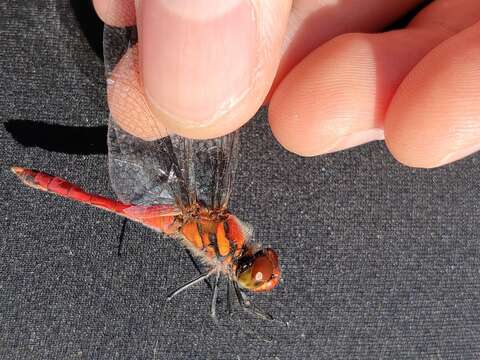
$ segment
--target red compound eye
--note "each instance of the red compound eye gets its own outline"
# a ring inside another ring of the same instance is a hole
[[[255,281],[259,282],[268,281],[272,277],[273,271],[273,265],[271,260],[268,256],[264,255],[263,256],[257,257],[254,261],[252,268],[252,276]]]
[[[273,249],[267,248],[268,249],[263,249],[257,252],[252,256],[250,255],[244,258],[237,270],[237,280],[240,286],[243,288],[253,292],[260,292],[269,291],[278,285],[280,278],[280,270],[277,253]]]

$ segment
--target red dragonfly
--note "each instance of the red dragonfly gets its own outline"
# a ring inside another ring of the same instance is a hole
[[[173,292],[167,297],[167,301],[186,289],[214,275],[210,314],[215,320],[219,281],[222,274],[227,280],[228,304],[231,310],[231,290],[232,286],[241,307],[245,310],[267,319],[272,317],[253,305],[244,291],[260,292],[272,290],[281,279],[277,253],[272,248],[262,248],[251,239],[251,229],[227,210],[238,160],[239,131],[216,139],[204,140],[191,140],[171,134],[152,141],[145,141],[128,133],[119,127],[110,116],[108,137],[110,181],[119,201],[87,192],[65,180],[35,170],[12,166],[13,171],[26,185],[109,211],[163,233],[178,240],[207,267],[207,271]],[[131,45],[132,31],[108,29],[111,33],[107,45],[111,47],[112,40],[125,43],[127,37]],[[117,58],[123,52],[117,51]]]

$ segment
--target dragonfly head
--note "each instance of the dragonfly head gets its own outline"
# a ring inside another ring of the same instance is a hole
[[[277,285],[280,279],[280,269],[278,260],[278,256],[274,250],[270,248],[264,248],[266,249],[261,249],[254,253],[248,252],[244,255],[240,257],[236,271],[236,276],[238,284],[244,289],[255,292],[270,291]]]

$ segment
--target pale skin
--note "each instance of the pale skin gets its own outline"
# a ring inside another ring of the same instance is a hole
[[[220,136],[236,129],[248,121],[263,103],[269,105],[269,121],[274,136],[288,151],[305,156],[315,156],[342,150],[377,140],[384,140],[393,156],[403,164],[414,167],[433,168],[453,162],[480,150],[480,0],[434,0],[403,29],[386,32],[379,32],[424,1],[414,0],[139,0],[136,7],[133,0],[93,0],[97,13],[108,24],[120,26],[137,24],[139,31],[139,48],[132,56],[139,54],[139,72],[133,73],[130,67],[118,67],[116,77],[123,79],[109,95],[109,104],[118,122],[127,130],[146,139],[162,136],[155,129],[166,127],[178,134],[193,138],[206,138]],[[117,94],[133,88],[129,93],[136,99],[130,103]]]

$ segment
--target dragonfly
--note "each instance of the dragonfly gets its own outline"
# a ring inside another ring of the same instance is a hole
[[[265,319],[274,319],[271,315],[254,305],[246,292],[269,292],[278,285],[281,275],[278,256],[275,250],[263,247],[253,240],[251,227],[229,211],[228,206],[232,191],[239,157],[239,130],[219,138],[204,140],[192,140],[164,131],[162,137],[152,140],[145,140],[126,131],[117,123],[111,113],[109,118],[108,135],[108,162],[110,183],[118,199],[112,199],[86,191],[64,179],[36,170],[15,166],[10,169],[25,185],[108,211],[144,225],[171,238],[178,240],[207,270],[169,294],[166,298],[167,302],[187,289],[203,281],[213,278],[210,314],[215,320],[220,278],[227,279],[228,308],[231,313],[233,293],[242,309]],[[136,41],[136,30],[131,28],[125,29],[106,27],[104,41],[106,57],[107,81],[114,81],[115,66],[134,48]],[[138,65],[132,63],[132,69]],[[139,61],[132,57],[131,61]]]

